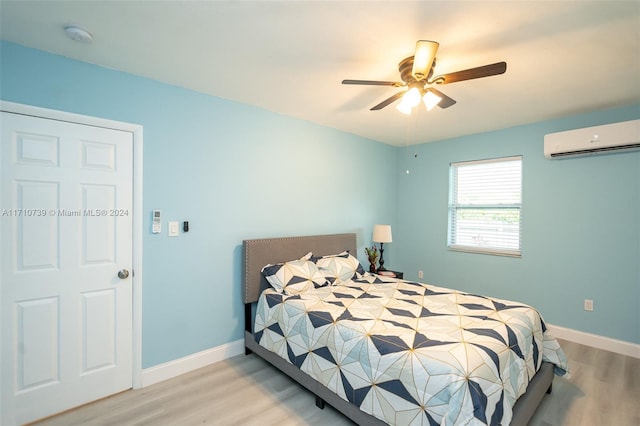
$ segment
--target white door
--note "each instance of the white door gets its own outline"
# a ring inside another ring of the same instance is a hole
[[[132,384],[132,174],[133,135],[129,132],[2,112],[1,121],[0,251],[1,305],[1,365],[2,423],[23,423],[35,420],[129,388]]]

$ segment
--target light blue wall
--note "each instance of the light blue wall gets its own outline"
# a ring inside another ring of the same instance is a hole
[[[640,343],[640,152],[556,161],[544,160],[541,141],[545,133],[640,117],[640,105],[405,148],[397,148],[263,110],[8,43],[0,43],[0,99],[144,125],[144,255],[143,367],[148,367],[242,338],[241,241],[247,238],[357,231],[360,261],[366,266],[363,247],[369,244],[373,223],[391,223],[395,242],[385,246],[386,267],[405,271],[407,278],[416,279],[418,269],[425,270],[425,282],[526,302],[537,307],[549,323],[636,343]],[[446,251],[448,162],[524,154],[524,199],[523,258],[517,259]],[[150,234],[150,211],[161,209],[166,220],[190,221],[192,231],[177,238]],[[584,298],[594,299],[595,311],[587,314],[582,308]],[[393,194],[394,202],[380,202],[380,194]]]
[[[366,264],[363,247],[369,244],[373,223],[396,223],[397,210],[394,203],[379,203],[379,194],[394,193],[397,187],[397,150],[390,146],[263,110],[12,44],[3,41],[0,47],[0,98],[4,100],[143,125],[144,129],[143,348],[143,367],[149,367],[242,338],[243,310],[241,299],[241,245],[243,239],[264,237],[349,232],[358,232],[359,258]],[[170,220],[190,222],[191,231],[176,238],[166,237],[166,222]],[[153,209],[162,209],[165,232],[161,235],[150,234],[150,216]]]
[[[560,160],[546,160],[543,155],[543,137],[547,133],[640,118],[640,104],[629,107],[609,110],[421,145],[400,152],[399,197],[399,226],[393,241],[399,246],[396,262],[409,278],[416,279],[418,270],[423,270],[425,282],[482,294],[523,301],[538,308],[548,323],[640,344],[640,152],[607,155]],[[523,215],[522,258],[513,258],[447,251],[447,215],[449,162],[508,156],[523,155]],[[583,310],[584,298],[593,299],[595,308],[592,313]]]

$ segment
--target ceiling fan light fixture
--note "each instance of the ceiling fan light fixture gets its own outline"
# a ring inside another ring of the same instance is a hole
[[[412,108],[416,106],[420,103],[421,97],[422,97],[420,91],[417,87],[412,87],[406,92],[402,98],[402,103],[406,103],[410,108]]]
[[[396,108],[399,111],[406,115],[410,115],[413,108],[417,106],[423,98],[421,89],[417,86],[412,87],[402,96],[401,101]],[[438,98],[435,103],[439,102]],[[433,98],[429,98],[430,100]],[[425,102],[426,105],[426,99]]]
[[[406,115],[410,115],[413,107],[407,104],[406,102],[402,101],[396,106],[396,108],[397,110]]]
[[[427,40],[419,40],[416,45],[416,48],[413,60],[412,74],[416,80],[422,80],[428,78],[431,69],[439,46],[439,43]]]
[[[428,111],[430,111],[441,102],[442,98],[442,97],[439,96],[428,90],[427,90],[422,99]]]

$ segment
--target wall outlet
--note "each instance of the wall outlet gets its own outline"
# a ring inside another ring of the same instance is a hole
[[[594,310],[594,306],[593,301],[594,300],[586,299],[584,301],[584,310],[587,311],[592,311]]]
[[[421,279],[425,276],[424,275],[423,270],[418,270],[418,278]]]

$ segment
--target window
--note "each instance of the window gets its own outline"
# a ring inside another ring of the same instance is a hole
[[[522,156],[486,160],[454,163],[450,163],[450,183],[448,247],[453,250],[466,251],[520,257],[521,251]]]

